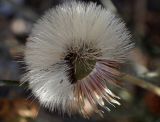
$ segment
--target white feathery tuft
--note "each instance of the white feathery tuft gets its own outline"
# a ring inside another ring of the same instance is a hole
[[[114,14],[107,10],[93,3],[88,4],[79,2],[72,2],[70,3],[66,3],[50,10],[34,25],[32,32],[26,45],[25,54],[25,60],[27,67],[27,73],[22,80],[25,81],[29,81],[29,85],[34,94],[39,100],[42,105],[52,110],[57,109],[63,112],[67,112],[69,114],[80,112],[82,114],[86,117],[90,115],[85,108],[85,101],[93,108],[95,113],[101,114],[98,106],[108,109],[105,105],[105,101],[111,104],[121,104],[115,99],[119,98],[111,92],[107,87],[106,82],[113,82],[122,74],[117,70],[121,63],[124,63],[132,47],[132,44],[130,40],[130,35],[121,19],[117,18]],[[83,77],[79,78],[75,75],[81,75],[75,73],[80,72],[83,74],[84,71],[88,72],[88,69],[91,69],[89,73]],[[85,69],[79,69],[79,67],[83,67]],[[94,62],[96,63],[89,63]]]

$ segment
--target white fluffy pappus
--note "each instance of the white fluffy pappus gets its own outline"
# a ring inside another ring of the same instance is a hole
[[[29,86],[33,93],[39,100],[42,105],[52,110],[57,109],[62,112],[70,114],[81,113],[85,117],[89,117],[93,113],[98,113],[102,115],[104,109],[111,110],[106,105],[107,102],[112,105],[116,104],[120,105],[120,103],[116,100],[120,98],[113,94],[108,88],[106,83],[117,82],[117,77],[121,77],[121,73],[118,70],[120,65],[124,63],[132,47],[129,33],[126,29],[124,23],[111,12],[93,3],[70,2],[72,3],[65,3],[50,10],[34,25],[33,30],[26,45],[25,54],[25,60],[27,67],[27,72],[22,80],[29,83]],[[93,110],[91,112],[87,109]]]

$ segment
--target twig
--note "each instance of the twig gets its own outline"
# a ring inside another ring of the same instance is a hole
[[[157,86],[141,79],[135,77],[128,74],[124,74],[120,79],[120,80],[129,82],[140,87],[150,91],[158,95],[159,97],[160,95],[160,87]],[[17,81],[7,80],[0,80],[0,86],[17,86],[28,87],[28,83],[24,82],[26,83],[21,84],[21,83]]]
[[[160,95],[160,87],[157,86],[145,81],[141,79],[139,79],[135,77],[128,74],[124,74],[120,79],[124,81],[126,81],[138,86],[148,90],[158,95],[159,97]]]
[[[28,83],[24,82],[25,83],[20,83],[19,81],[9,80],[0,80],[0,87],[5,86],[18,86],[22,87],[20,86],[24,87],[28,87]]]

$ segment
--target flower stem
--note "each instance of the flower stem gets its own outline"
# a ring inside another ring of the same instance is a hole
[[[0,80],[0,87],[3,86],[17,86],[28,87],[28,83],[24,82],[26,83],[20,83],[19,81],[9,80]]]
[[[150,91],[158,95],[159,97],[160,95],[160,87],[159,87],[155,85],[145,81],[141,79],[140,79],[128,74],[124,74],[120,79],[123,81],[126,81],[138,86],[145,89]],[[17,86],[28,87],[28,84],[26,83],[20,84],[20,82],[11,80],[0,80],[0,86]]]
[[[143,80],[135,77],[128,74],[124,74],[120,79],[124,81],[126,81],[138,86],[150,91],[158,95],[159,97],[160,95],[160,87],[157,86]]]

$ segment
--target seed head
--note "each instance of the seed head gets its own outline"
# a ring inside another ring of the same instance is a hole
[[[120,99],[110,91],[107,86],[107,83],[117,82],[117,77],[121,76],[121,74],[118,70],[121,64],[124,63],[132,46],[129,33],[126,29],[124,23],[111,12],[93,3],[89,3],[87,4],[79,2],[73,2],[69,3],[66,3],[50,10],[34,25],[33,30],[26,45],[25,54],[25,60],[28,72],[23,79],[25,81],[29,81],[29,85],[32,90],[34,95],[38,98],[41,104],[51,110],[57,109],[65,113],[72,114],[79,113],[88,118],[93,113],[98,113],[102,116],[102,109],[111,110],[106,105],[107,102],[114,106],[114,104],[121,105],[116,99]]]

